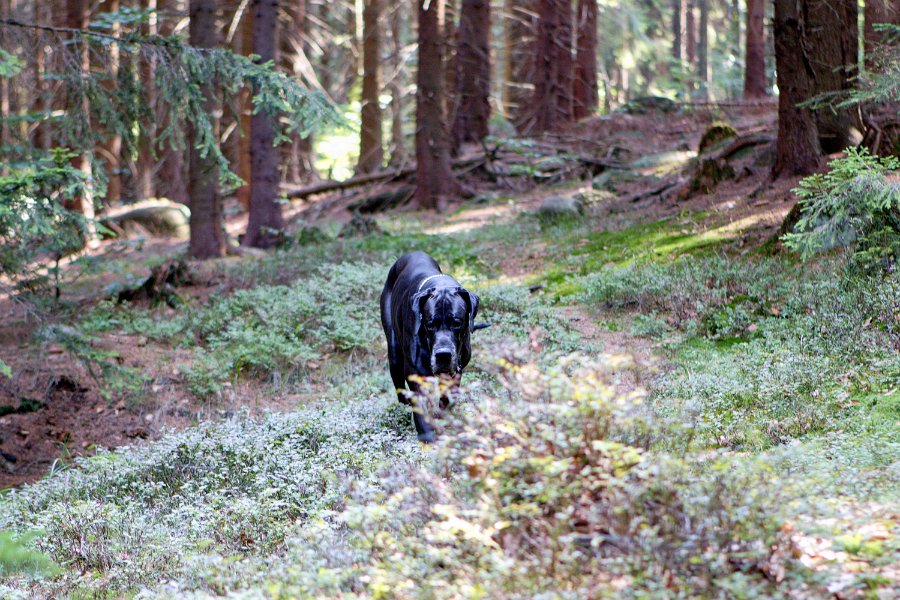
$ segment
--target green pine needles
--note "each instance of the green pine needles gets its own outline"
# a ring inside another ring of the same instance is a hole
[[[893,156],[883,157],[873,156],[864,148],[849,148],[845,157],[831,161],[828,173],[813,175],[803,179],[794,191],[801,199],[801,216],[793,232],[785,235],[782,239],[787,247],[801,253],[804,259],[822,251],[836,247],[852,247],[851,256],[856,265],[867,271],[880,268],[892,268],[900,256],[900,179],[887,177],[890,173],[900,170],[900,160]]]

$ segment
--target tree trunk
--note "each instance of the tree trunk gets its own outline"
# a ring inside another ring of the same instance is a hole
[[[458,99],[456,95],[456,70],[458,46],[458,33],[456,18],[458,14],[457,0],[444,0],[443,9],[443,14],[438,25],[444,41],[443,63],[444,83],[444,112],[449,132],[458,109]],[[451,141],[451,153],[453,152],[452,139]]]
[[[417,164],[416,197],[419,208],[443,210],[447,207],[450,195],[457,191],[457,185],[450,168],[450,146],[443,111],[444,84],[443,61],[443,49],[444,43],[440,26],[443,0],[417,0],[418,16],[418,55],[416,105],[416,154]]]
[[[381,37],[379,20],[381,12],[382,0],[365,0],[363,16],[364,37],[363,42],[363,77],[361,103],[360,152],[356,173],[368,173],[383,168],[382,122],[382,112],[379,100],[381,89]]]
[[[403,85],[406,76],[402,57],[404,25],[403,13],[401,9],[404,5],[400,0],[394,0],[391,15],[391,40],[392,44],[391,61],[392,70],[391,79],[388,83],[391,94],[391,147],[390,165],[395,166],[403,165],[407,160],[404,130],[403,100],[404,96]]]
[[[107,203],[120,200],[122,195],[121,169],[122,165],[122,137],[118,135],[112,135],[105,142],[99,152],[107,164],[107,182],[106,199]],[[107,84],[111,87],[117,84],[120,64],[120,54],[118,45],[113,44],[109,46],[109,62],[106,67],[113,80]],[[119,0],[106,0],[100,7],[101,12],[113,13],[119,10]],[[117,36],[122,32],[119,22],[114,22],[110,30],[111,34]]]
[[[141,123],[136,170],[137,195],[141,199],[156,197],[153,175],[156,161],[154,157],[153,146],[153,124]],[[149,106],[154,106],[156,92],[154,82],[154,75],[155,65],[152,58],[140,58],[140,69],[136,72],[140,74]],[[151,19],[141,24],[141,34],[146,35],[157,35],[156,13],[151,13]],[[141,10],[156,11],[156,0],[140,0]]]
[[[47,55],[43,44],[37,44],[34,66],[34,94],[35,98],[34,109],[40,119],[34,130],[34,146],[40,149],[48,150],[52,141],[48,124],[44,114],[48,109],[45,96],[45,79]],[[52,10],[47,11],[43,2],[34,2],[34,23],[48,23],[53,24],[52,17]]]
[[[578,0],[576,19],[576,28],[577,34],[575,75],[573,95],[574,99],[574,119],[581,119],[594,114],[598,106],[597,71],[597,17],[598,9],[597,0]]]
[[[709,0],[697,0],[699,7],[698,38],[698,65],[699,95],[701,99],[706,100],[709,98],[710,71],[709,58]]]
[[[10,94],[10,78],[6,77],[0,77],[0,116],[7,117],[11,115]],[[9,123],[5,119],[0,122],[0,150],[4,155],[10,144],[11,140]],[[11,17],[11,9],[10,0],[0,0],[0,18],[7,19]],[[6,49],[11,48],[6,34],[7,27],[0,25],[0,48]],[[0,167],[0,174],[6,175],[6,160]]]
[[[852,89],[857,62],[858,39],[857,0],[803,0],[808,6],[807,19],[810,44],[810,63],[814,72],[816,94],[828,92],[845,92]],[[857,145],[862,139],[861,131],[862,127],[858,107],[835,110],[825,108],[815,111],[821,146],[826,153],[838,152],[849,146]]]
[[[815,76],[809,52],[812,42],[807,25],[807,0],[775,0],[774,35],[779,94],[778,123],[778,132],[776,144],[776,155],[772,173],[773,178],[810,174],[823,167],[822,154],[815,118],[811,110],[796,106],[814,95]]]
[[[188,187],[191,213],[190,222],[190,231],[191,235],[189,251],[191,256],[202,259],[223,256],[227,250],[223,224],[222,202],[218,190],[218,168],[214,160],[208,155],[204,157],[196,146],[196,134],[192,129],[189,133],[189,180]],[[202,48],[211,48],[217,45],[218,37],[216,0],[190,0],[189,40],[191,45]],[[204,110],[209,114],[214,114],[216,110],[216,99],[211,85],[203,89],[206,100]]]
[[[250,207],[247,231],[243,243],[247,246],[265,248],[273,247],[277,241],[277,233],[283,229],[284,223],[278,198],[279,190],[279,150],[274,146],[275,134],[273,125],[268,116],[261,112],[253,115],[251,119],[251,164]],[[276,61],[278,0],[253,0],[254,24],[254,52],[261,62]]]
[[[184,204],[189,204],[190,200],[188,196],[185,174],[185,163],[183,153],[179,148],[158,147],[157,150],[160,154],[161,162],[160,166],[159,191],[160,195],[171,200]],[[157,5],[159,17],[159,33],[163,36],[172,36],[179,17],[176,11],[178,0],[158,0]],[[165,128],[165,122],[160,128]]]
[[[687,0],[685,23],[685,61],[691,71],[696,62],[697,38],[697,34],[696,11],[695,13],[696,4],[696,0]]]
[[[673,41],[672,50],[672,56],[676,63],[683,62],[685,55],[685,29],[687,6],[688,0],[673,0],[672,5],[673,20],[672,21],[672,37]]]
[[[535,25],[533,17],[535,0],[504,0],[504,31],[503,64],[504,72],[502,86],[502,102],[506,116],[512,121],[519,130],[523,130],[529,120],[528,107],[533,96],[532,83],[534,79],[534,61],[531,57],[532,48],[535,42]]]
[[[241,133],[238,143],[237,175],[245,182],[235,192],[236,197],[245,210],[249,211],[250,205],[250,182],[252,174],[251,159],[252,113],[251,93],[244,89],[239,92],[237,103],[240,109],[239,124]],[[243,14],[236,33],[233,45],[237,52],[248,57],[253,53],[254,15],[253,9],[246,9]]]
[[[308,8],[306,0],[293,0],[293,44],[285,54],[290,57],[288,72],[292,72],[297,79],[303,78],[305,65],[310,65],[307,56],[307,12]],[[288,162],[289,166],[288,173],[291,181],[306,183],[316,179],[317,175],[314,164],[314,152],[312,134],[303,137],[294,133],[289,150]],[[287,41],[291,41],[291,37],[282,33],[282,38]],[[306,73],[310,76],[315,78],[315,73]]]
[[[84,215],[89,224],[87,244],[92,247],[97,244],[96,232],[93,224],[95,213],[93,196],[90,185],[87,185],[83,196],[72,199],[72,209]],[[67,26],[72,29],[87,29],[90,15],[88,4],[85,0],[69,0],[66,6],[67,10],[66,14]],[[88,181],[92,180],[92,167],[88,150],[84,146],[88,140],[67,140],[67,144],[79,154],[72,159],[71,165],[82,171]],[[87,103],[87,96],[72,89],[72,94],[68,102],[68,110],[83,114],[88,126],[90,125],[90,109]],[[86,41],[82,39],[74,42],[79,53],[80,78],[88,77],[90,70],[90,59],[88,46]],[[84,136],[87,137],[88,133],[84,131]]]
[[[744,87],[743,97],[747,99],[761,98],[767,95],[765,56],[766,49],[764,20],[765,14],[765,0],[747,0],[747,18]]]
[[[491,75],[489,40],[491,22],[489,0],[463,0],[458,35],[458,47],[456,63],[456,96],[458,106],[452,128],[453,149],[458,149],[463,143],[480,142],[489,134]]]
[[[536,132],[553,131],[572,121],[573,115],[573,97],[574,63],[572,55],[572,9],[570,0],[539,0],[537,43],[535,54],[533,110],[534,114],[531,130]]]

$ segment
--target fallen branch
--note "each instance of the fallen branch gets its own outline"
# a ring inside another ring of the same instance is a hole
[[[702,159],[715,160],[728,159],[742,149],[753,146],[771,143],[775,140],[773,137],[765,135],[751,135],[738,138],[720,150],[714,153],[706,155],[702,155]]]
[[[671,189],[687,183],[687,179],[679,179],[674,181],[670,181],[650,190],[633,195],[629,199],[632,203],[641,201],[641,200],[662,194]]]
[[[300,199],[315,195],[358,187],[377,182],[398,181],[415,174],[417,166],[414,165],[400,169],[390,169],[366,174],[358,175],[342,181],[324,181],[286,191],[285,196],[290,199]],[[485,162],[485,156],[480,156],[461,158],[452,161],[451,168],[458,169]]]

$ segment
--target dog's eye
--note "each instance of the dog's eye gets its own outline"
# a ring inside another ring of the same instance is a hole
[[[455,329],[457,329],[461,328],[463,324],[462,321],[458,320],[454,320],[452,323],[452,327]]]

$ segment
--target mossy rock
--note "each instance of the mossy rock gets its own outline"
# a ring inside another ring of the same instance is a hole
[[[714,121],[707,129],[701,138],[698,149],[698,154],[703,154],[712,148],[718,145],[722,142],[728,139],[737,137],[738,134],[735,128],[727,122],[719,121]]]

